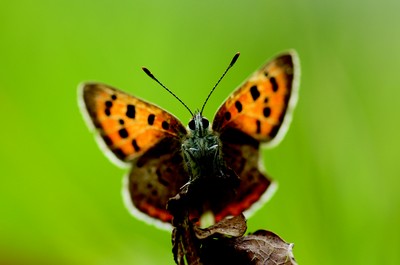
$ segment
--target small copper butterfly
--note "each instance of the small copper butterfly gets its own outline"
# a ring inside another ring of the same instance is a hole
[[[88,123],[98,134],[99,144],[110,159],[120,165],[127,165],[131,167],[130,173],[125,177],[123,192],[126,205],[133,214],[141,219],[150,220],[159,225],[169,223],[173,217],[166,209],[167,201],[185,187],[192,192],[193,203],[190,215],[199,217],[206,212],[211,212],[217,221],[229,215],[236,215],[253,210],[269,197],[275,186],[261,168],[259,146],[276,144],[284,136],[291,119],[291,113],[296,104],[300,71],[297,54],[294,50],[277,56],[268,62],[253,74],[231,94],[218,110],[212,124],[202,115],[206,100],[201,110],[193,114],[187,106],[183,104],[191,113],[192,117],[186,128],[176,117],[155,105],[107,85],[99,83],[84,83],[79,88],[79,99],[81,110]],[[239,53],[235,56],[219,82],[238,57]],[[145,72],[163,86],[145,67]],[[176,96],[164,86],[172,95]]]

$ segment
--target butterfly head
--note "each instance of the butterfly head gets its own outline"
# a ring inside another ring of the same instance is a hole
[[[189,121],[188,126],[189,130],[193,136],[198,136],[200,137],[208,135],[210,130],[209,126],[209,122],[207,118],[206,118],[199,112],[194,114],[193,118]]]

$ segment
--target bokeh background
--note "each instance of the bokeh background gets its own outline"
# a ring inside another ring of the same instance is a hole
[[[59,264],[64,265],[173,264],[170,235],[130,216],[123,204],[121,196],[121,180],[126,171],[111,164],[100,151],[83,121],[77,105],[77,84],[86,80],[101,81],[122,89],[159,105],[173,113],[185,123],[191,118],[181,105],[141,71],[140,66],[147,66],[192,109],[199,108],[236,51],[241,51],[241,57],[210,99],[204,114],[211,119],[217,108],[233,89],[266,60],[280,52],[292,48],[299,52],[302,70],[300,98],[291,127],[283,142],[276,148],[263,151],[267,170],[279,183],[279,188],[272,200],[248,221],[250,231],[270,229],[289,242],[295,242],[294,254],[299,264],[397,264],[400,257],[400,172],[399,168],[400,88],[400,2],[396,0],[321,1],[315,0],[291,1],[175,1],[106,1],[81,0],[55,1],[4,0],[0,4],[0,111],[1,119],[0,140],[0,264]]]

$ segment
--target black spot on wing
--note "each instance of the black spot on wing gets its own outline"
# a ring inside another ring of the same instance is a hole
[[[135,151],[135,152],[139,152],[140,150],[140,148],[137,143],[136,139],[133,139],[132,141],[132,145]]]
[[[116,100],[117,98],[117,96],[116,95],[112,95],[111,98],[112,100]]]
[[[124,120],[123,119],[119,119],[119,123],[120,125],[124,125]]]
[[[128,131],[124,128],[123,128],[118,131],[118,132],[121,138],[127,138],[129,136]]]
[[[271,109],[269,107],[265,107],[263,110],[263,113],[264,117],[269,117],[271,113]]]
[[[278,89],[278,85],[276,79],[274,77],[270,77],[270,79],[269,79],[272,86],[272,89],[275,93]]]
[[[150,114],[148,117],[148,121],[147,119],[149,125],[153,125],[154,124],[155,116],[154,114]]]
[[[134,105],[128,104],[127,107],[126,116],[130,118],[134,119],[135,117],[136,112],[135,107]]]
[[[235,104],[235,106],[239,114],[242,110],[242,105],[240,101],[236,101]]]
[[[261,124],[260,120],[256,120],[256,133],[259,134],[261,133]]]
[[[164,130],[168,130],[169,128],[169,123],[165,121],[162,122],[162,127]]]
[[[110,110],[113,105],[114,104],[110,101],[105,101],[105,114],[106,116],[110,116],[111,114],[111,110]]]
[[[111,108],[113,104],[111,101],[106,101],[105,104],[106,108]]]
[[[260,93],[256,85],[254,85],[250,88],[250,92],[253,99],[255,101],[260,97]]]

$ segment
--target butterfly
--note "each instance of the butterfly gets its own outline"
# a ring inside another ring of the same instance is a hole
[[[284,135],[290,122],[292,111],[296,105],[300,72],[297,53],[293,50],[274,57],[256,71],[237,88],[218,109],[212,123],[202,114],[205,104],[216,86],[211,91],[201,110],[192,113],[188,107],[145,68],[143,70],[174,96],[188,109],[192,116],[186,128],[175,116],[155,105],[105,84],[99,83],[83,83],[79,88],[79,97],[80,107],[89,127],[96,131],[99,144],[111,160],[117,164],[130,166],[130,172],[124,179],[123,190],[124,200],[129,210],[137,217],[162,227],[171,222],[172,216],[166,209],[167,202],[184,188],[189,190],[193,199],[191,207],[191,215],[199,217],[206,213],[211,213],[217,221],[227,216],[248,212],[260,207],[262,202],[267,200],[274,191],[275,184],[266,174],[260,162],[260,147],[276,145]],[[236,61],[239,56],[238,52],[217,84]]]

